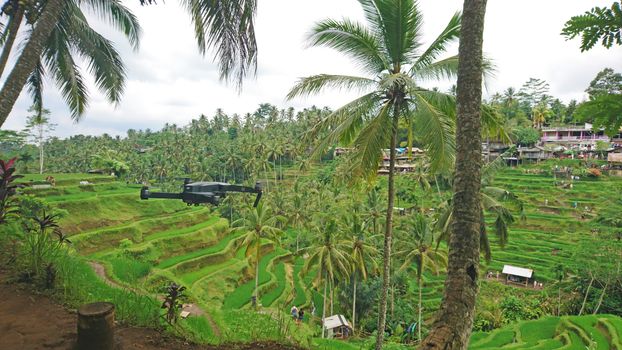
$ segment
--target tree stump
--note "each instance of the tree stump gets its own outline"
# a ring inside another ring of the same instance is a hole
[[[78,336],[77,347],[78,350],[114,350],[114,304],[107,302],[96,302],[83,305],[78,309],[78,319],[77,332]]]

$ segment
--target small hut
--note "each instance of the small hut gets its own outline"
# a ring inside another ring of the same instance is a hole
[[[345,339],[352,335],[352,328],[345,317],[342,315],[334,315],[326,318],[325,317],[323,326],[327,333],[327,338]]]
[[[529,282],[533,275],[533,270],[525,268],[517,267],[509,265],[504,265],[502,272],[506,277],[506,282],[509,283],[523,284],[528,287]]]

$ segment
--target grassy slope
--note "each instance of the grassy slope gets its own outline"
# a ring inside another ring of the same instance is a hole
[[[161,200],[142,201],[138,199],[138,187],[115,182],[110,177],[76,174],[56,175],[57,187],[52,189],[28,190],[32,194],[44,197],[71,214],[60,223],[74,238],[79,246],[84,241],[93,257],[107,261],[113,278],[128,283],[143,281],[152,286],[173,280],[190,286],[189,294],[208,307],[217,311],[224,304],[227,310],[243,307],[248,304],[254,283],[248,260],[238,246],[240,233],[228,233],[213,229],[220,221],[210,217],[207,210],[188,207],[181,202]],[[597,181],[577,181],[572,191],[555,188],[551,177],[524,173],[520,170],[506,169],[496,178],[495,185],[512,190],[525,202],[527,221],[515,223],[510,230],[510,243],[502,250],[498,245],[494,235],[490,235],[493,248],[493,260],[489,266],[483,266],[482,270],[500,270],[504,263],[534,268],[537,279],[546,282],[553,280],[553,267],[560,262],[571,268],[574,263],[571,258],[575,247],[589,241],[589,231],[594,225],[579,218],[583,210],[571,208],[574,201],[581,208],[588,206],[594,209],[590,216],[619,196],[622,185],[622,179],[608,178]],[[287,251],[276,251],[265,255],[260,264],[262,291],[261,304],[277,306],[289,298],[296,305],[310,305],[313,300],[321,315],[321,296],[311,288],[311,276],[299,276],[304,259],[299,258],[290,263],[271,263]],[[572,321],[560,330],[560,321],[533,325],[526,323],[514,330],[500,330],[491,334],[474,334],[473,348],[506,345],[520,335],[523,342],[538,348],[552,348],[560,344],[571,344],[582,338],[580,332],[572,331],[573,327],[591,328],[580,321]],[[428,315],[439,306],[444,277],[426,274],[423,292],[424,306]],[[601,332],[593,336],[603,342],[602,329],[614,329],[608,333],[612,341],[622,338],[622,320],[608,319],[593,328]],[[128,251],[133,257],[128,259],[122,255],[117,243],[124,238],[130,238],[135,243]],[[78,186],[76,181],[87,180],[96,185]],[[226,326],[230,316],[215,316]],[[285,275],[287,265],[291,269],[289,282]],[[29,176],[27,180],[41,180],[36,176]],[[413,284],[410,289],[414,294],[417,287]],[[493,222],[488,218],[489,229]],[[547,343],[538,343],[543,338]],[[555,336],[551,337],[552,328]]]

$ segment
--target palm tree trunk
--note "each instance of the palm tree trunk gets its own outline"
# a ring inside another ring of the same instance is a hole
[[[330,307],[331,315],[335,314],[334,313],[334,309],[333,307],[334,305],[333,301],[334,299],[334,285],[332,280],[331,278],[330,285]]]
[[[422,280],[421,276],[422,275],[418,276],[418,319],[417,323],[418,335],[418,340],[421,341],[422,339],[422,328],[421,330],[422,322]]]
[[[11,51],[17,35],[18,31],[23,19],[24,13],[24,7],[15,3],[14,6],[19,6],[11,18],[7,26],[7,35],[0,58],[0,76],[2,76],[8,60]]]
[[[590,290],[592,285],[594,281],[594,277],[592,277],[589,284],[588,285],[585,295],[583,300],[582,305],[578,314],[580,316],[581,316],[585,308],[586,302],[589,295]]]
[[[326,300],[327,286],[327,282],[328,284],[326,273],[324,275],[324,284],[323,301],[322,320],[322,338],[325,338],[325,328],[324,323],[326,311]]]
[[[0,128],[8,117],[26,82],[28,77],[35,68],[43,51],[45,42],[49,37],[56,24],[59,17],[64,7],[64,0],[49,0],[45,6],[39,19],[30,37],[11,72],[8,76],[0,92]]]
[[[394,173],[395,167],[397,131],[400,106],[397,102],[394,106],[394,113],[391,134],[390,165],[389,169],[388,186],[388,201],[385,228],[383,255],[383,277],[378,314],[377,335],[375,349],[380,350],[382,349],[386,319],[387,297],[390,279],[390,267],[391,255],[392,233],[393,210],[395,193],[394,182]]]
[[[354,274],[353,279],[354,286],[353,287],[353,298],[352,317],[352,324],[353,332],[355,329],[355,323],[356,317],[355,319],[356,314],[355,309],[356,311],[356,293],[357,285],[356,278],[356,274]]]
[[[259,303],[258,288],[259,269],[259,265],[260,257],[259,258],[260,252],[260,243],[259,243],[257,244],[256,245],[256,260],[255,289],[255,293],[254,291],[255,297],[255,307],[257,307]]]
[[[468,347],[473,322],[478,285],[480,222],[481,205],[480,198],[482,152],[481,147],[481,118],[480,114],[482,89],[482,51],[484,20],[486,0],[464,0],[459,49],[459,60],[457,90],[457,108],[456,155],[454,183],[452,231],[449,240],[449,249],[448,270],[442,302],[437,319],[431,331],[420,347],[422,349],[462,350]]]

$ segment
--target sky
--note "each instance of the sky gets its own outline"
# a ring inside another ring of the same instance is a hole
[[[259,49],[257,75],[246,80],[241,94],[232,86],[219,81],[217,65],[208,53],[205,57],[199,54],[188,15],[176,0],[159,1],[157,6],[140,7],[137,0],[124,0],[125,4],[137,15],[143,29],[139,51],[134,51],[120,33],[93,17],[93,27],[116,44],[126,64],[127,78],[123,100],[117,105],[110,105],[89,78],[90,105],[81,122],[74,123],[53,81],[46,82],[44,100],[46,108],[50,109],[52,122],[57,125],[54,135],[64,137],[76,134],[100,135],[104,133],[124,136],[129,128],[159,130],[166,122],[183,125],[203,114],[210,116],[220,107],[228,114],[237,113],[241,115],[255,111],[260,103],[271,103],[280,108],[292,107],[299,109],[313,105],[336,108],[354,98],[354,94],[341,91],[332,91],[316,96],[286,101],[284,96],[299,78],[320,73],[361,75],[349,59],[327,48],[309,48],[305,43],[305,36],[315,22],[327,18],[347,18],[362,20],[362,12],[356,0],[259,0],[256,22],[256,32]],[[610,6],[612,0],[488,0],[484,38],[484,53],[495,62],[495,75],[487,79],[485,97],[512,86],[518,88],[531,77],[547,80],[550,85],[550,94],[565,102],[587,98],[584,91],[596,74],[606,66],[622,73],[622,47],[607,49],[600,46],[581,54],[578,39],[567,41],[560,34],[563,24],[571,17],[587,10],[593,6]],[[462,0],[418,0],[424,17],[423,40],[427,44],[438,35],[454,13],[462,8]],[[23,129],[31,102],[28,94],[24,91],[2,129]],[[448,89],[454,81],[426,82],[424,86]],[[448,56],[457,54],[456,43],[448,50]]]

